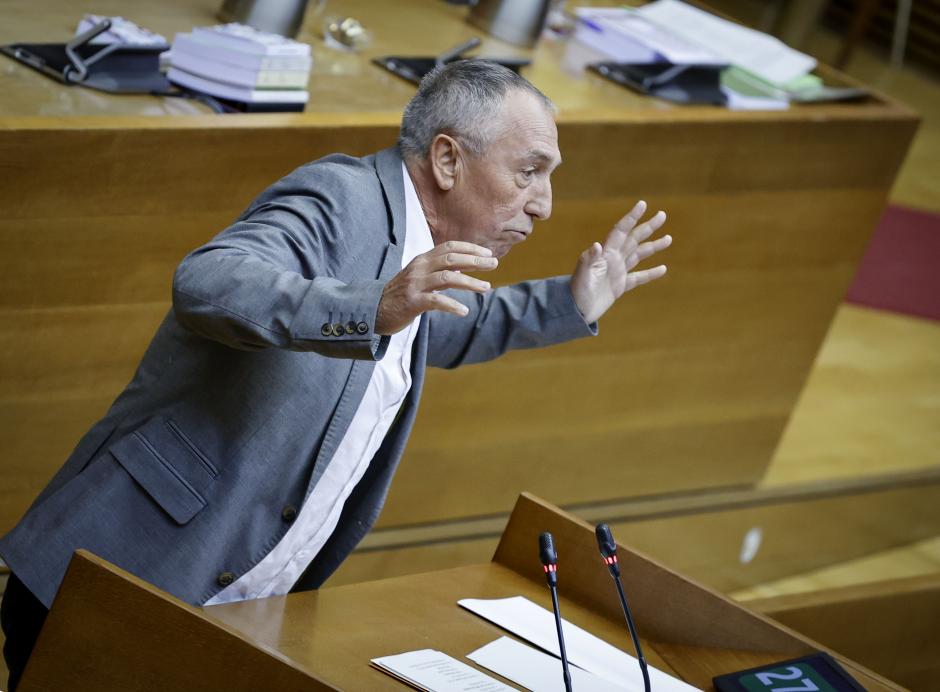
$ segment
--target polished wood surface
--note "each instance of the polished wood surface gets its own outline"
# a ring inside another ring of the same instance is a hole
[[[334,688],[322,682],[317,675],[276,652],[259,646],[238,631],[204,617],[201,610],[184,603],[88,552],[80,551],[73,557],[61,588],[47,618],[17,689],[21,692],[44,692],[63,690],[74,692],[151,692],[158,690],[197,692],[255,692],[262,690],[317,692]]]
[[[617,645],[627,645],[618,603],[610,591],[609,576],[598,558],[592,527],[533,496],[520,496],[493,561],[469,567],[198,609],[185,604],[96,557],[80,550],[74,557],[22,681],[22,691],[54,689],[118,691],[160,689],[213,690],[402,689],[403,684],[369,666],[370,658],[424,648],[435,648],[458,658],[504,634],[499,628],[456,606],[459,598],[495,598],[522,595],[546,607],[550,605],[535,548],[538,532],[551,530],[560,556],[561,609],[566,619]],[[700,688],[711,689],[712,676],[811,652],[819,645],[621,545],[618,552],[627,572],[626,583],[649,663]],[[901,689],[842,655],[835,654],[846,669],[869,690]]]
[[[751,609],[761,612],[793,629],[813,638],[912,690],[927,690],[940,689],[940,573],[931,575],[819,590],[809,593],[787,595],[749,601],[745,604]]]
[[[577,507],[570,510],[587,519],[611,524],[617,534],[636,548],[692,578],[726,593],[810,573],[940,535],[940,469],[914,472],[739,490]],[[376,530],[367,537],[331,579],[331,584],[344,584],[478,562],[492,552],[505,526],[505,516],[467,522]]]
[[[781,113],[737,113],[702,107],[684,109],[640,97],[589,74],[566,72],[564,44],[542,42],[526,74],[558,103],[560,143],[566,161],[556,175],[554,217],[504,263],[496,282],[569,272],[577,256],[639,198],[668,211],[675,245],[668,251],[669,277],[630,296],[601,322],[601,337],[449,373],[429,373],[419,422],[381,522],[388,527],[498,514],[525,487],[569,505],[654,494],[754,484],[766,468],[917,124],[911,110],[880,98],[861,104],[797,108]],[[225,226],[267,184],[307,160],[338,150],[361,155],[394,143],[400,110],[414,89],[368,63],[371,54],[435,52],[474,33],[446,3],[413,1],[391,4],[330,2],[331,11],[353,14],[375,30],[376,41],[365,55],[335,54],[314,38],[315,17],[305,29],[317,52],[311,105],[303,115],[147,117],[149,97],[110,97],[60,86],[10,61],[6,65],[0,134],[0,159],[11,174],[0,191],[1,344],[5,350],[0,375],[0,444],[10,452],[0,463],[0,530],[10,527],[88,427],[126,383],[167,305],[172,268],[183,255]],[[65,33],[86,5],[50,1],[26,5],[0,31],[1,40],[37,40],[55,28]],[[137,13],[105,4],[94,11],[119,13],[165,34],[212,21],[215,3],[177,3]],[[482,54],[516,54],[518,50],[487,38]]]
[[[306,666],[313,666],[325,681],[349,689],[399,689],[397,681],[363,665],[370,658],[424,648],[435,648],[458,658],[506,633],[455,605],[460,598],[497,598],[522,595],[549,609],[551,604],[537,557],[537,535],[544,530],[552,531],[559,554],[559,590],[563,617],[616,645],[629,647],[617,601],[611,590],[610,578],[597,555],[592,527],[527,494],[519,499],[492,563],[445,571],[330,588],[305,593],[206,608],[204,612]],[[625,582],[649,662],[700,688],[711,689],[712,676],[808,653],[818,645],[620,545],[620,555],[631,575]],[[838,658],[870,690],[899,690],[895,685],[845,658]]]

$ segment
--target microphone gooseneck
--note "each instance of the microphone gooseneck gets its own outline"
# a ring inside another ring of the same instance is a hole
[[[557,554],[555,550],[552,535],[548,532],[543,532],[539,537],[539,557],[544,570],[551,595],[563,672],[563,676],[566,692],[572,692],[571,678],[564,641],[562,625],[557,594]]]
[[[616,544],[609,527],[605,522],[596,526],[595,532],[600,553],[615,583],[621,606],[636,653],[643,678],[645,692],[651,692],[651,687],[647,664],[642,652],[640,642],[624,591],[621,578],[621,570],[616,552]]]

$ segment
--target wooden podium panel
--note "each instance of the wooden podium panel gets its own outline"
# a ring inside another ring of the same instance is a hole
[[[888,580],[750,600],[746,604],[750,609],[760,612],[845,654],[912,690],[940,690],[940,572],[927,575]]]
[[[66,679],[73,690],[214,689],[206,685],[179,687],[181,680],[227,681],[241,674],[246,680],[271,679],[264,689],[307,690],[325,689],[378,690],[405,689],[402,683],[368,666],[371,658],[433,647],[461,660],[471,651],[505,634],[502,630],[456,605],[461,598],[500,598],[521,595],[550,609],[551,604],[537,555],[537,534],[551,530],[559,556],[559,590],[563,617],[617,646],[630,648],[611,580],[598,555],[592,527],[529,495],[520,497],[492,563],[201,609],[190,607],[92,556],[77,554],[61,589],[23,679],[22,692],[59,688]],[[620,546],[626,588],[649,663],[703,689],[710,689],[712,676],[806,654],[823,647],[634,552]],[[842,665],[870,691],[897,690],[901,688],[837,654]],[[216,689],[249,689],[243,685]]]
[[[455,371],[428,373],[420,417],[381,521],[387,528],[501,513],[525,487],[566,505],[752,484],[762,476],[873,227],[916,127],[915,113],[877,95],[861,104],[802,106],[774,113],[736,112],[710,107],[680,107],[637,95],[569,64],[566,43],[545,41],[529,52],[486,37],[480,54],[529,56],[533,64],[522,72],[559,104],[559,142],[565,161],[554,177],[554,215],[490,277],[497,283],[570,272],[578,256],[640,198],[667,211],[674,244],[662,257],[671,270],[665,279],[629,295],[601,321],[599,337]],[[211,116],[145,96],[118,97],[62,86],[4,57],[0,81],[0,157],[6,174],[0,190],[0,349],[0,449],[0,533],[11,527],[86,430],[124,387],[169,303],[172,273],[180,258],[223,228],[265,187],[300,164],[338,150],[359,156],[394,144],[402,109],[415,88],[368,62],[374,55],[439,52],[480,32],[463,22],[464,9],[432,0],[379,3],[362,0],[330,0],[329,13],[355,16],[374,31],[375,43],[360,55],[333,52],[319,40],[319,20],[311,15],[300,38],[313,44],[315,59],[309,107],[301,114]],[[11,0],[0,42],[54,40],[71,34],[80,13],[102,11],[89,0]],[[166,35],[212,22],[220,0],[168,1],[158,9],[134,0],[121,5],[121,14]]]

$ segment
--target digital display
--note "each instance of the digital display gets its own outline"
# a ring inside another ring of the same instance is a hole
[[[820,652],[812,655],[715,677],[713,681],[717,692],[864,692],[864,690],[830,655]]]

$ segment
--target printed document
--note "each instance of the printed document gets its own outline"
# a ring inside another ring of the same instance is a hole
[[[430,649],[426,649],[372,659],[373,666],[421,690],[428,692],[514,692],[513,688],[508,686],[464,663],[453,658],[442,652]]]
[[[560,655],[553,612],[546,609],[521,596],[491,600],[465,599],[458,601],[459,605],[557,657]],[[611,682],[632,689],[638,681],[643,689],[642,676],[637,659],[584,630],[562,619],[562,626],[569,663],[579,667]],[[658,692],[688,692],[697,689],[649,665],[648,669],[652,688]],[[625,628],[624,637],[628,637]]]
[[[564,692],[565,688],[561,660],[508,637],[502,637],[467,655],[470,660],[529,690],[540,692]],[[573,665],[569,665],[572,688],[578,692],[644,692],[642,681],[637,685],[622,686],[594,675]]]

